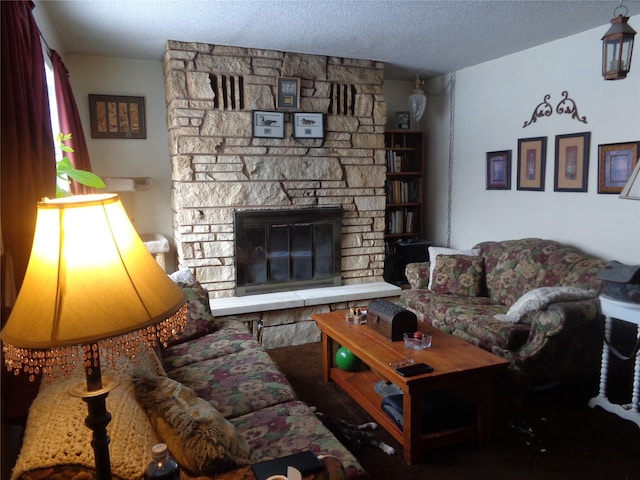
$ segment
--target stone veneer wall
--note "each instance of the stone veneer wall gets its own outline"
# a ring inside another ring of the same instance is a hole
[[[174,210],[174,235],[180,268],[190,268],[212,298],[234,296],[235,278],[234,253],[234,212],[239,209],[282,208],[341,205],[345,212],[343,221],[342,274],[343,284],[382,281],[384,257],[385,181],[384,132],[386,106],[382,91],[383,65],[378,62],[254,49],[168,41],[164,56],[167,113],[172,171],[172,202]],[[300,111],[325,113],[325,139],[293,139],[291,116],[285,113],[285,139],[252,138],[252,110],[276,110],[277,77],[300,78]]]

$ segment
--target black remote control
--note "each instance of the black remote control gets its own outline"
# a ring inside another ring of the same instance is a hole
[[[426,373],[429,373],[433,371],[433,367],[427,364],[423,363],[418,363],[412,365],[401,367],[396,369],[396,372],[403,376],[407,377],[414,376]]]

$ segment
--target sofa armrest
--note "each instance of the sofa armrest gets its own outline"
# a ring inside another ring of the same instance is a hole
[[[430,262],[416,262],[407,264],[405,270],[405,274],[412,289],[424,289],[428,288],[430,273]]]
[[[509,360],[515,370],[541,380],[548,378],[569,380],[587,376],[597,372],[600,359],[600,353],[602,346],[602,325],[598,298],[554,303],[549,305],[547,309],[536,312],[530,316],[531,327],[528,339],[517,351],[495,351]]]

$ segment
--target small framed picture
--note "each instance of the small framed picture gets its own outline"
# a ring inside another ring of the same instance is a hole
[[[89,94],[89,98],[91,133],[92,138],[129,139],[146,139],[145,106],[145,98],[136,96],[122,96]]]
[[[486,157],[487,167],[486,182],[486,190],[511,190],[511,150],[505,150],[503,151],[487,152]]]
[[[638,160],[640,142],[626,142],[628,143],[603,144],[598,146],[599,153],[598,174],[598,193],[605,194],[617,194],[621,193],[633,170]]]
[[[584,132],[575,134],[557,135],[555,138],[555,168],[554,191],[573,192],[587,192],[590,138],[590,132]]]
[[[518,139],[517,190],[540,191],[544,191],[545,185],[545,173],[546,155],[547,137],[538,137],[534,138]]]
[[[253,110],[252,136],[258,138],[284,138],[284,112],[266,111]]]
[[[309,138],[320,139],[324,138],[324,115],[321,113],[309,113],[302,112],[293,114],[294,130],[294,138]]]
[[[300,84],[300,79],[287,77],[279,77],[277,83],[277,108],[288,108],[295,109],[299,108]]]
[[[396,128],[401,130],[410,129],[410,113],[408,112],[403,111],[401,112],[396,112]]]

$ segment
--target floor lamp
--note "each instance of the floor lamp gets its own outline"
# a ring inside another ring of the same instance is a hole
[[[32,381],[37,374],[55,378],[58,374],[66,375],[77,366],[84,368],[86,381],[72,387],[69,394],[82,397],[89,408],[85,423],[93,432],[92,439],[98,480],[112,480],[107,426],[111,418],[105,403],[108,392],[118,385],[117,378],[101,375],[101,354],[107,362],[117,355],[132,356],[146,348],[152,348],[182,330],[187,323],[184,293],[162,270],[144,246],[130,222],[118,196],[113,194],[79,196],[50,200],[45,199],[37,205],[37,219],[31,254],[22,286],[9,318],[1,333],[6,368],[16,374],[25,373]]]

